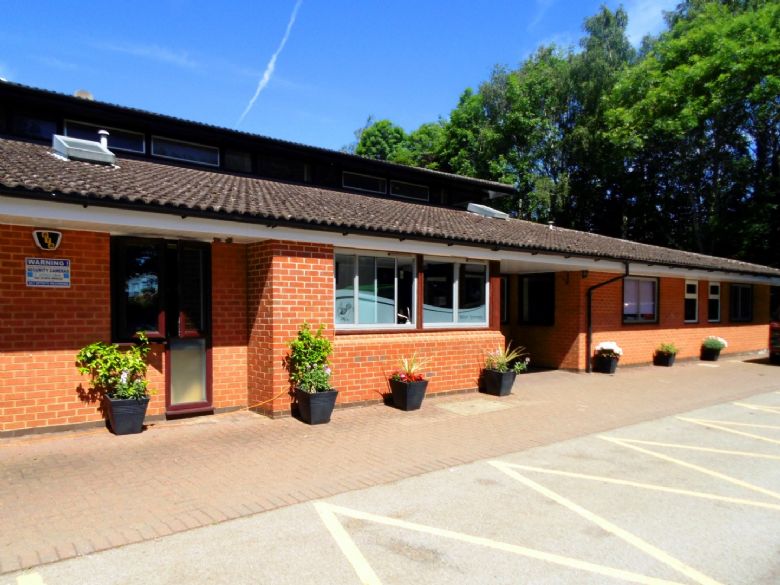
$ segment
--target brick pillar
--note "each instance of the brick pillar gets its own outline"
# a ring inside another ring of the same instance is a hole
[[[291,400],[289,393],[288,373],[284,366],[289,341],[295,337],[301,324],[305,321],[316,327],[323,324],[329,337],[333,340],[333,247],[329,245],[310,244],[287,241],[270,240],[250,245],[248,253],[248,309],[249,331],[248,358],[248,398],[251,409],[275,416],[289,413]]]

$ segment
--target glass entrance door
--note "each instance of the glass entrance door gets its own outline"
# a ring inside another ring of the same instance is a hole
[[[166,271],[168,276],[166,300],[167,360],[166,377],[167,381],[166,404],[168,413],[173,415],[212,410],[210,375],[210,257],[208,244],[180,241],[166,243]]]

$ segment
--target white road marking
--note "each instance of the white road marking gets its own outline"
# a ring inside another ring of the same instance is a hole
[[[737,430],[723,425],[712,422],[708,422],[697,419],[682,417],[675,417],[679,420],[702,426],[714,428],[727,432],[775,444],[780,444],[780,440],[769,438],[764,436]]]
[[[717,581],[700,572],[630,532],[614,524],[602,517],[588,510],[568,499],[522,475],[510,468],[506,464],[499,461],[490,461],[489,463],[504,473],[552,500],[560,504],[638,549],[673,569],[692,579],[702,585],[721,585]]]
[[[752,404],[748,403],[734,402],[733,404],[740,407],[749,409],[754,410],[776,414],[780,414],[780,406],[760,405]]]
[[[381,581],[369,564],[352,539],[335,516],[332,506],[323,502],[315,502],[314,506],[320,517],[347,559],[350,563],[361,581],[365,585],[381,585]]]
[[[552,475],[603,482],[611,484],[676,494],[719,501],[776,510],[780,510],[780,504],[774,504],[739,498],[724,496],[703,492],[689,490],[654,484],[618,479],[602,476],[584,474],[559,470],[549,469],[510,463],[504,463],[506,466],[529,471]]]
[[[372,514],[323,502],[316,502],[315,506],[322,517],[324,513],[338,523],[335,513],[356,519],[413,531],[486,547],[564,566],[631,582],[652,585],[683,585],[677,582],[660,579],[628,571],[524,547],[480,537],[406,521],[395,518]],[[344,552],[349,560],[353,561],[352,555],[357,548],[344,529],[340,527],[341,538],[347,537],[350,544],[347,548],[351,553]],[[363,555],[358,551],[359,557],[365,562]],[[364,583],[378,583],[378,581],[364,581]],[[715,584],[714,580],[706,582]]]
[[[681,449],[730,455],[754,458],[776,460],[780,460],[780,456],[767,454],[742,451],[720,449],[689,445],[642,440],[635,439],[619,438],[620,441],[631,443],[665,447]]]
[[[600,435],[599,438],[652,456],[667,461],[689,468],[744,488],[773,497],[780,500],[780,494],[771,490],[764,488],[712,470],[707,468],[668,456],[657,452],[624,442],[619,439]]]
[[[17,585],[45,585],[43,579],[40,574],[34,572],[21,575],[17,576]]]
[[[678,417],[678,419],[692,421],[697,421],[703,423],[709,423],[720,424],[728,426],[749,427],[753,428],[776,429],[780,429],[780,426],[776,425],[771,425],[751,423],[746,423],[733,421],[729,421],[706,419],[689,419],[681,417]]]

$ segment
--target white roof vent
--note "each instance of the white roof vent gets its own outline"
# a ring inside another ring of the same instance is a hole
[[[52,148],[54,152],[68,159],[106,164],[114,164],[115,160],[115,155],[104,145],[99,142],[58,135],[54,134],[52,141]]]
[[[490,218],[503,219],[509,219],[509,214],[484,205],[479,204],[475,203],[469,203],[467,207],[467,211]]]

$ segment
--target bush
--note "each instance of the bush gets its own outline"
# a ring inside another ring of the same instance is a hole
[[[704,339],[702,343],[702,347],[709,349],[717,350],[721,350],[727,347],[728,345],[727,341],[721,337],[715,336],[709,336]]]
[[[286,364],[290,375],[290,380],[294,387],[309,393],[323,392],[332,390],[330,379],[332,371],[328,362],[328,358],[332,351],[332,344],[323,334],[324,326],[320,325],[316,333],[312,332],[308,323],[304,323],[299,330],[297,338],[289,343],[290,352],[286,360]]]
[[[516,373],[521,373],[527,370],[530,360],[524,347],[520,346],[513,349],[510,342],[505,348],[499,347],[494,352],[488,352],[485,361],[485,369],[492,370],[502,373],[508,372],[510,369]]]
[[[656,350],[658,354],[676,355],[680,349],[672,342],[668,343],[661,343]]]
[[[121,352],[116,344],[107,344],[103,342],[96,342],[86,346],[79,351],[76,357],[76,365],[80,373],[90,375],[92,387],[101,393],[119,399],[139,399],[149,397],[148,382],[145,378],[148,366],[145,359],[150,350],[148,339],[143,332],[137,333],[138,342],[128,350]]]

